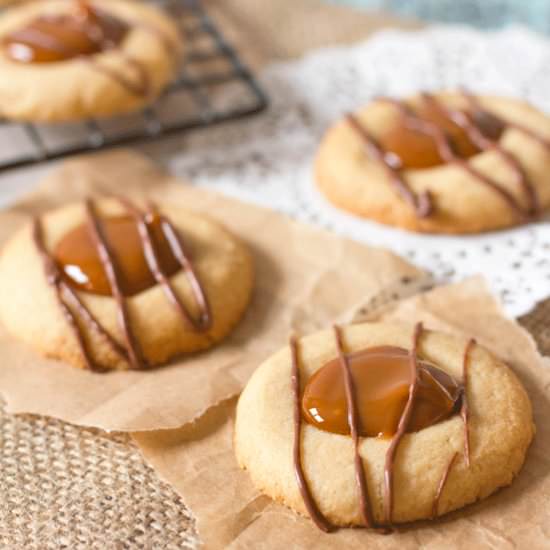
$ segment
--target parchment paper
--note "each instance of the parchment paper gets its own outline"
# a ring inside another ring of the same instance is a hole
[[[384,314],[383,318],[409,322],[424,321],[427,327],[472,335],[504,359],[521,378],[533,402],[537,434],[523,469],[512,485],[483,501],[451,514],[435,522],[421,522],[395,534],[384,536],[360,530],[347,529],[328,535],[319,531],[312,523],[257,492],[249,480],[248,475],[237,467],[232,448],[232,435],[235,398],[212,409],[194,425],[163,432],[132,434],[145,457],[161,477],[173,485],[196,516],[200,536],[209,550],[221,548],[250,548],[266,550],[286,548],[298,549],[353,548],[386,549],[394,548],[463,549],[492,548],[502,550],[516,548],[542,549],[550,547],[550,397],[550,361],[540,356],[529,334],[514,322],[504,317],[499,306],[487,290],[482,279],[474,278],[460,284],[444,287],[399,303],[393,310]]]
[[[144,157],[124,150],[70,161],[52,174],[36,191],[9,211],[0,214],[0,243],[5,241],[15,228],[26,222],[30,215],[88,195],[96,195],[104,191],[123,193],[147,193],[155,200],[176,203],[197,211],[206,211],[223,223],[248,244],[253,252],[257,277],[256,291],[247,314],[232,336],[210,351],[190,356],[165,367],[147,372],[126,372],[95,374],[42,358],[0,330],[0,391],[6,400],[8,412],[48,415],[76,424],[111,430],[130,431],[178,427],[193,420],[210,407],[238,393],[252,370],[270,352],[283,344],[291,328],[307,331],[320,327],[333,320],[349,317],[359,302],[373,305],[374,300],[403,287],[402,280],[416,282],[425,276],[420,271],[387,251],[365,247],[322,231],[298,224],[279,214],[182,183],[164,173]]]

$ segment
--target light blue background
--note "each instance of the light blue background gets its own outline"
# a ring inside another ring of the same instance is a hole
[[[432,21],[466,23],[482,28],[497,28],[512,23],[522,23],[542,32],[550,34],[550,0],[333,0],[334,3],[353,5],[360,8],[390,11],[395,13],[419,18]]]

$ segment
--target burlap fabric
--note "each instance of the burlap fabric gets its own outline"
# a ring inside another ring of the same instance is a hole
[[[107,435],[99,431],[82,429],[48,418],[29,416],[16,417],[0,412],[0,546],[3,550],[90,549],[104,550],[117,549],[169,549],[174,550],[198,547],[192,518],[176,493],[166,484],[160,481],[125,435]]]
[[[543,355],[550,356],[550,299],[547,299],[537,305],[535,309],[528,314],[523,316],[519,319],[519,323],[532,334],[537,344],[540,351]]]
[[[0,550],[93,549],[177,549],[198,547],[199,543],[191,515],[177,494],[159,479],[124,435],[109,435],[97,431],[80,429],[52,419],[30,416],[15,417],[0,411]],[[379,15],[365,15],[340,7],[323,5],[314,0],[278,0],[210,0],[206,5],[233,42],[239,46],[248,62],[257,68],[271,60],[287,59],[324,44],[359,40],[384,25],[415,26]],[[550,353],[550,329],[544,320],[550,318],[550,300],[520,320],[532,332],[544,353]]]

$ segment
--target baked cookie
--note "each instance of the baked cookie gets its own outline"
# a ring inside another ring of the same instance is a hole
[[[253,263],[247,248],[225,229],[207,217],[173,205],[147,205],[140,207],[127,199],[110,198],[72,204],[46,214],[24,227],[9,240],[0,255],[0,318],[9,331],[44,355],[64,360],[77,367],[95,369],[138,369],[160,364],[179,354],[208,348],[226,336],[241,318],[249,301],[253,284]]]
[[[367,323],[321,332],[295,341],[265,361],[253,375],[238,401],[234,442],[237,459],[261,491],[301,514],[309,514],[319,527],[327,531],[337,526],[365,526],[386,530],[395,524],[436,517],[471,503],[511,483],[521,467],[535,431],[529,398],[512,371],[476,342],[425,330],[418,324],[413,331],[403,325]]]
[[[315,163],[316,181],[321,192],[336,206],[379,222],[421,232],[448,233],[474,233],[514,226],[531,220],[550,206],[550,188],[547,174],[550,167],[550,117],[519,100],[498,97],[474,96],[466,92],[455,93],[421,94],[402,101],[388,98],[378,98],[364,109],[347,117],[328,130],[319,148]]]
[[[45,122],[71,121],[89,117],[102,117],[134,111],[153,101],[175,76],[182,48],[182,42],[175,24],[158,9],[145,3],[128,0],[42,0],[12,7],[0,14],[0,116],[17,120]]]

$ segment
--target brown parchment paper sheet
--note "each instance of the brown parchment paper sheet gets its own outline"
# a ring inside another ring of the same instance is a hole
[[[200,537],[208,549],[229,548],[250,548],[266,550],[285,548],[299,549],[352,548],[387,549],[391,548],[460,549],[492,548],[501,550],[516,548],[542,549],[550,547],[550,382],[550,360],[540,357],[530,335],[513,321],[506,318],[480,277],[459,284],[443,287],[403,301],[381,317],[386,320],[398,320],[412,323],[422,319],[426,327],[474,336],[510,364],[524,384],[533,402],[537,434],[523,469],[512,485],[483,501],[448,515],[439,521],[418,523],[401,532],[387,536],[350,528],[330,535],[320,532],[312,523],[257,492],[244,472],[237,467],[232,448],[233,417],[236,399],[232,399],[211,410],[194,424],[177,430],[132,434],[144,456],[162,478],[173,485],[196,518]]]
[[[193,210],[207,212],[228,227],[248,244],[253,253],[257,277],[255,293],[245,318],[230,337],[210,351],[189,356],[165,367],[145,372],[118,372],[98,374],[76,369],[58,362],[43,359],[0,329],[0,390],[7,403],[7,411],[14,413],[33,413],[55,417],[71,423],[110,430],[127,431],[175,428],[193,420],[212,406],[239,393],[252,370],[272,350],[282,345],[290,329],[309,331],[322,326],[334,319],[349,317],[354,307],[400,285],[403,278],[416,280],[425,276],[419,270],[387,251],[365,247],[323,231],[295,223],[282,215],[182,183],[163,172],[144,157],[124,150],[69,161],[51,175],[36,191],[9,211],[0,214],[0,244],[9,237],[13,230],[29,220],[30,215],[88,195],[93,196],[105,191],[132,194],[147,193],[154,201],[180,204]]]
[[[422,26],[421,21],[393,15],[388,11],[366,10],[319,0],[277,0],[206,0],[204,4],[209,13],[224,32],[226,36],[237,48],[242,59],[254,69],[274,61],[280,61],[298,57],[307,51],[334,44],[351,44],[360,40],[384,27],[395,27],[405,29],[416,29]]]

